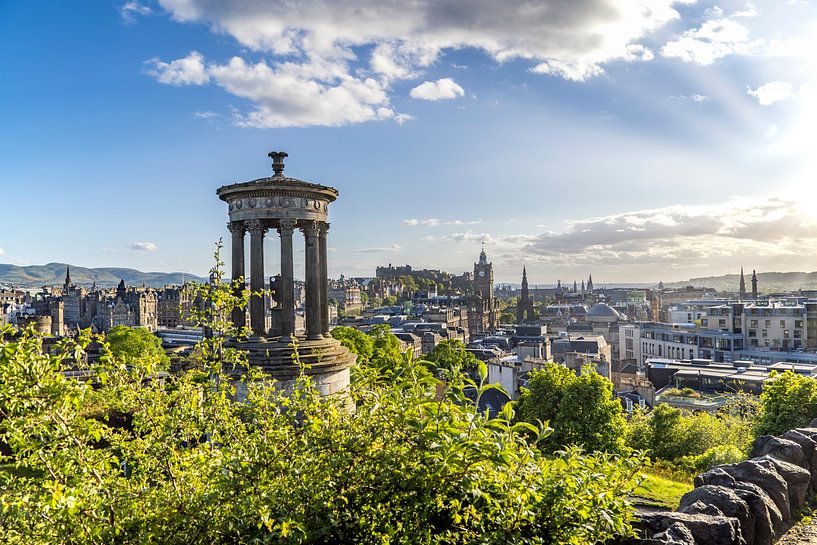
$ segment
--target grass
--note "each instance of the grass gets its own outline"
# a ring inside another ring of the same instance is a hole
[[[692,484],[689,480],[682,481],[656,474],[648,470],[644,473],[645,478],[633,493],[634,504],[671,510],[677,509],[681,497],[686,493],[692,490]]]

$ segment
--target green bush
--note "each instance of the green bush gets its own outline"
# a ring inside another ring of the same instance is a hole
[[[490,420],[461,394],[467,384],[450,377],[445,385],[424,372],[413,373],[419,364],[407,358],[394,383],[362,382],[349,388],[357,409],[349,412],[346,398],[322,398],[306,375],[289,394],[275,390],[268,378],[256,372],[246,380],[248,403],[233,403],[234,388],[227,375],[212,366],[209,381],[201,381],[201,370],[188,370],[165,381],[154,380],[139,369],[111,365],[108,356],[91,369],[100,378],[97,386],[65,378],[59,371],[67,354],[83,350],[83,341],[53,356],[42,353],[40,339],[28,333],[16,340],[0,340],[0,405],[3,409],[0,437],[11,445],[15,455],[7,461],[27,470],[28,477],[0,470],[0,530],[6,543],[383,543],[593,543],[627,532],[631,511],[626,499],[633,489],[641,460],[569,450],[546,458],[526,438],[545,439],[549,430],[515,422],[510,404],[497,419]],[[131,424],[125,428],[96,414],[128,414]]]
[[[540,447],[549,452],[556,451],[568,445],[578,445],[589,451],[623,452],[625,448],[626,422],[620,402],[613,395],[611,381],[587,369],[579,377],[572,370],[554,363],[547,363],[543,369],[534,371],[530,374],[527,388],[523,388],[517,403],[518,420],[529,422],[547,422],[555,431]]]
[[[737,447],[733,445],[726,444],[712,447],[708,449],[702,454],[695,456],[686,456],[681,458],[678,463],[679,466],[691,472],[698,473],[706,471],[714,466],[739,462],[746,458],[746,454]]]
[[[651,412],[637,411],[632,414],[627,426],[627,443],[631,448],[647,451],[655,462],[661,460],[674,463],[687,470],[703,467],[709,459],[716,459],[720,456],[733,461],[744,460],[752,439],[752,424],[757,404],[746,395],[738,395],[729,402],[715,415],[707,413],[694,413],[664,404],[657,405]]]
[[[775,435],[783,433],[791,429],[808,425],[812,419],[817,418],[817,379],[786,371],[765,383],[760,398],[761,404],[756,423],[756,435]]]

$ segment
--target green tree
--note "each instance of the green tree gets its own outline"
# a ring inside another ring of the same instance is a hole
[[[170,359],[162,347],[161,340],[155,335],[145,328],[135,328],[123,326],[115,326],[107,333],[107,339],[113,357],[129,365],[141,362],[146,363],[158,369],[166,370],[170,364]]]
[[[757,419],[756,430],[757,435],[779,434],[791,429],[808,425],[812,419],[817,418],[817,380],[789,371],[785,371],[765,383],[760,398],[760,408]]]
[[[372,358],[374,347],[374,341],[372,337],[355,328],[351,327],[340,326],[332,329],[331,332],[332,337],[338,340],[347,348],[358,356],[358,363],[368,363]]]
[[[512,312],[503,312],[500,316],[500,323],[505,324],[512,324],[516,323],[516,314]]]
[[[382,299],[382,302],[383,306],[393,306],[397,304],[397,297],[395,296],[387,296]]]
[[[612,383],[596,373],[588,370],[577,376],[573,371],[555,363],[548,363],[543,369],[534,371],[530,374],[528,387],[523,389],[517,403],[517,413],[520,420],[528,422],[547,421],[555,431],[543,444],[544,450],[552,452],[570,445],[578,445],[589,451],[623,452],[625,448],[626,422],[620,402],[613,396]]]
[[[392,333],[389,325],[385,324],[379,324],[372,327],[368,334],[373,342],[373,347],[371,361],[380,367],[390,368],[399,365],[403,360],[401,346],[399,339]]]
[[[455,370],[463,370],[476,368],[479,362],[473,354],[467,351],[463,342],[457,338],[440,341],[426,357],[427,360],[435,364],[438,369]]]

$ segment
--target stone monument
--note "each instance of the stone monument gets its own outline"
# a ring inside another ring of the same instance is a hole
[[[251,292],[256,293],[266,289],[264,266],[264,237],[268,232],[276,231],[280,239],[281,271],[275,278],[275,300],[279,303],[278,315],[271,328],[267,329],[265,298],[254,295],[249,299],[250,333],[249,338],[232,340],[233,346],[246,351],[250,365],[260,367],[287,388],[302,370],[293,357],[295,353],[324,396],[342,391],[349,385],[349,370],[357,358],[329,334],[327,255],[328,207],[340,195],[336,189],[285,176],[283,172],[286,152],[271,152],[273,176],[219,187],[217,196],[228,204],[229,224],[232,241],[232,280],[246,278],[245,255],[245,235],[249,231],[250,259],[249,275]],[[305,242],[306,306],[306,335],[296,336],[293,266],[293,235],[297,230],[304,234]],[[236,326],[245,327],[245,309],[235,309],[232,318]]]

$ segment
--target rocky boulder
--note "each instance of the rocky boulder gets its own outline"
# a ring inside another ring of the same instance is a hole
[[[785,522],[778,508],[766,492],[754,483],[736,482],[735,493],[747,503],[754,518],[754,533],[755,545],[771,545],[775,539],[785,531]]]
[[[684,506],[679,507],[678,512],[689,514],[701,514],[713,516],[724,516],[724,513],[717,507],[699,500]]]
[[[787,481],[778,473],[774,467],[770,468],[753,460],[748,460],[739,463],[720,466],[701,475],[696,478],[696,484],[699,480],[706,484],[722,484],[718,482],[709,483],[709,474],[719,470],[728,473],[735,481],[754,484],[764,491],[773,501],[780,513],[783,520],[789,520],[791,516],[788,487]],[[723,480],[718,471],[716,480]]]
[[[808,469],[809,467],[807,459],[800,444],[792,440],[785,438],[766,435],[755,439],[752,448],[752,458],[768,455],[792,464]]]
[[[679,523],[688,529],[696,544],[717,545],[747,545],[740,531],[740,524],[737,519],[731,517],[700,514],[691,514],[676,512],[656,512],[642,515],[640,520],[636,522],[635,526],[647,531],[651,536],[665,532]]]
[[[695,539],[689,529],[681,523],[676,522],[670,526],[664,531],[653,535],[652,539],[657,543],[672,545],[696,545]]]
[[[786,481],[788,488],[788,492],[790,512],[794,512],[800,509],[804,505],[806,496],[810,487],[811,475],[808,470],[798,465],[790,463],[769,455],[765,455],[758,458],[754,458],[753,461],[775,471]]]
[[[697,512],[704,512],[698,505],[717,508],[719,513],[728,517],[736,518],[739,522],[742,535],[747,544],[755,544],[755,525],[754,514],[747,504],[733,489],[721,486],[709,485],[704,485],[693,490],[684,495],[680,501],[679,511],[688,513]],[[709,513],[705,514],[719,514],[717,513]]]
[[[817,441],[812,434],[806,434],[799,430],[791,430],[782,435],[782,437],[797,443],[801,448],[805,456],[807,465],[806,467],[812,475],[811,492],[817,491],[817,465]]]

